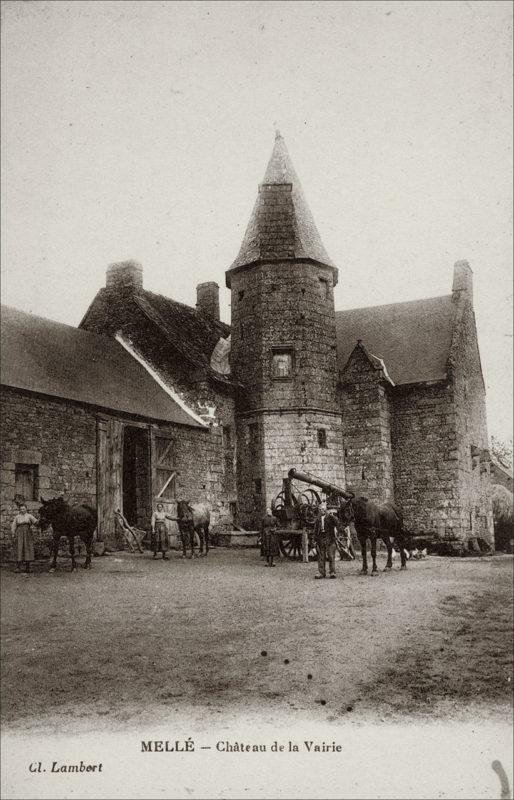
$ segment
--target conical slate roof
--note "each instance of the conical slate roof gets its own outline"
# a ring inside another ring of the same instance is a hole
[[[305,199],[301,185],[290,158],[283,138],[277,130],[273,151],[265,173],[239,253],[226,275],[227,285],[230,286],[230,272],[257,261],[269,261],[299,259],[310,259],[334,268],[337,281],[337,272],[323,245],[310,210]]]

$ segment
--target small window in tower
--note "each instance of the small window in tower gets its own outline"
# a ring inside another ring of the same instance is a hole
[[[238,294],[238,298],[240,301],[244,298],[245,292],[244,290],[239,290]]]
[[[322,428],[317,430],[318,446],[321,448],[326,448],[327,446],[327,433],[326,429]]]
[[[255,494],[261,495],[262,493],[262,479],[259,478],[254,480],[254,488]]]
[[[15,492],[17,496],[25,501],[38,500],[38,489],[39,465],[25,464],[15,464]]]
[[[320,288],[320,292],[323,299],[328,299],[330,294],[329,289],[329,283],[327,279],[325,278],[320,277],[319,280]]]
[[[248,442],[250,449],[254,449],[258,446],[259,438],[259,427],[258,423],[250,423],[248,427]]]
[[[223,445],[225,450],[230,449],[231,445],[231,427],[229,426],[223,426],[222,430],[223,436]]]
[[[273,351],[272,358],[272,375],[273,379],[290,379],[293,375],[293,369],[294,361],[293,357],[294,353],[292,348],[286,348],[284,349],[277,349]]]

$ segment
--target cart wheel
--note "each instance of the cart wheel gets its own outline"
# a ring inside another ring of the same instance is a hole
[[[286,537],[281,538],[279,541],[279,546],[283,556],[291,560],[301,560],[302,556],[301,539],[296,536]]]
[[[280,550],[283,556],[291,560],[302,560],[302,541],[300,536],[293,536],[289,537],[285,536],[279,540],[279,544]],[[309,535],[308,544],[308,557],[309,561],[317,559],[317,548],[311,535]]]

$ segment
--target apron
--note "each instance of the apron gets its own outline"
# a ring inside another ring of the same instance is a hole
[[[17,525],[16,531],[17,562],[35,560],[34,549],[34,541],[30,523],[22,523]]]
[[[166,524],[164,520],[156,520],[155,525],[155,533],[152,537],[152,548],[161,551],[165,551],[169,549],[169,541],[167,528]]]

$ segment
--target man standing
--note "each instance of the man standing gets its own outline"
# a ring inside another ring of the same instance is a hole
[[[317,579],[326,578],[326,561],[328,556],[329,564],[329,578],[336,578],[335,567],[337,517],[331,512],[333,508],[327,509],[326,502],[321,502],[319,510],[319,515],[315,523],[314,534],[318,555],[318,564],[319,574],[314,577]]]

